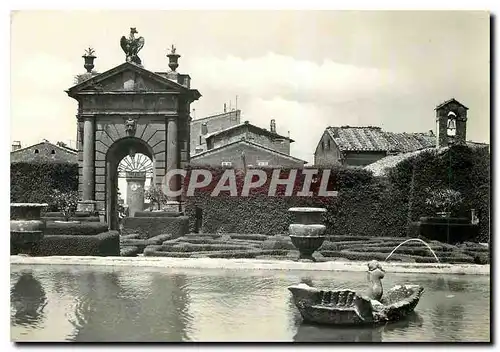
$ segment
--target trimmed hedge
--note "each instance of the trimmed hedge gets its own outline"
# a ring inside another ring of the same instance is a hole
[[[328,210],[325,216],[325,223],[330,234],[347,232],[346,228],[350,228],[349,235],[367,235],[372,222],[370,208],[374,205],[369,202],[370,195],[377,198],[378,189],[377,182],[369,171],[357,168],[331,168],[327,191],[339,191],[339,197],[326,197],[318,196],[319,187],[323,170],[320,170],[316,183],[311,184],[312,197],[298,197],[296,193],[302,190],[304,181],[302,170],[298,170],[293,187],[293,195],[289,197],[285,196],[285,185],[277,185],[276,196],[268,196],[268,191],[274,169],[266,168],[261,169],[268,175],[266,183],[261,187],[250,190],[248,197],[231,196],[228,192],[223,192],[217,197],[211,197],[211,193],[224,172],[225,168],[208,168],[213,175],[211,185],[195,191],[194,196],[186,199],[186,215],[190,217],[190,230],[194,230],[196,207],[203,208],[203,232],[239,233],[273,235],[279,233],[287,233],[292,218],[288,211],[290,207],[303,206],[324,207]],[[237,190],[240,195],[244,183],[245,175],[241,172],[236,175]],[[193,168],[188,168],[188,172],[184,180],[186,190]],[[291,169],[281,169],[280,178],[287,178]],[[364,206],[354,212],[349,210],[358,207],[356,202],[362,202]],[[357,216],[344,217],[340,214],[348,212]],[[253,182],[258,179],[254,176]]]
[[[135,212],[134,217],[161,217],[177,217],[182,216],[182,213],[178,212],[160,211],[139,211]]]
[[[188,257],[235,258],[255,258],[265,256],[274,259],[297,259],[298,251],[293,245],[288,236],[269,236],[266,241],[245,240],[237,239],[238,235],[232,234],[188,234],[179,238],[165,240],[162,245],[152,243],[145,248],[144,256]],[[368,260],[377,259],[383,261],[402,240],[398,238],[373,238],[360,242],[353,238],[349,241],[345,237],[339,242],[332,242],[327,239],[314,255],[318,261],[341,259],[354,260]],[[470,242],[455,246],[433,241],[428,244],[437,255],[440,262],[451,263],[468,263],[485,264],[489,263],[489,255],[488,248]],[[436,259],[429,250],[422,243],[408,242],[398,248],[396,252],[390,257],[389,261],[435,263]]]
[[[37,256],[120,256],[120,244],[119,233],[116,231],[108,231],[94,235],[46,235],[39,243],[34,246],[32,255]]]
[[[11,194],[10,201],[14,203],[48,203],[49,207],[46,211],[57,211],[56,206],[50,203],[53,189],[57,189],[62,192],[74,191],[78,191],[78,164],[68,163],[36,163],[18,162],[10,164],[10,178],[11,182],[10,187]]]
[[[94,215],[89,212],[75,212],[74,216],[69,218],[69,221],[95,222],[99,222],[100,218],[97,216],[91,216]],[[45,212],[43,216],[42,217],[43,220],[50,221],[64,221],[66,220],[61,212]]]
[[[488,242],[490,230],[490,154],[487,147],[479,148],[473,148],[457,145],[443,150],[432,150],[424,152],[403,161],[389,171],[388,178],[394,190],[390,198],[392,202],[405,205],[405,211],[393,213],[396,221],[407,230],[411,221],[417,221],[422,217],[434,216],[435,210],[426,203],[427,196],[426,191],[427,186],[432,189],[443,188],[450,188],[461,192],[464,200],[460,207],[452,210],[452,216],[470,218],[470,209],[477,209],[479,218],[479,236],[473,240],[480,242]]]
[[[93,236],[108,231],[108,224],[104,223],[96,222],[67,223],[60,223],[51,221],[47,221],[46,226],[43,232],[45,236],[57,235],[72,236]]]
[[[378,237],[404,237],[415,234],[410,233],[410,223],[424,216],[435,216],[435,211],[426,204],[427,195],[424,189],[443,187],[455,189],[461,192],[464,198],[464,202],[461,208],[455,210],[454,215],[470,218],[470,209],[476,209],[479,213],[480,235],[472,240],[486,243],[489,239],[489,212],[490,156],[488,148],[471,148],[464,146],[453,146],[444,150],[433,149],[408,158],[389,171],[387,177],[374,177],[372,173],[362,168],[344,167],[331,167],[327,190],[335,190],[339,192],[337,197],[319,197],[318,191],[323,169],[310,167],[319,170],[317,183],[313,183],[311,189],[313,197],[300,197],[295,194],[302,189],[304,178],[302,170],[298,170],[291,197],[284,196],[285,186],[280,184],[277,188],[277,196],[271,197],[267,195],[272,173],[275,169],[261,168],[268,176],[267,182],[259,188],[251,189],[248,197],[231,196],[227,190],[212,198],[211,193],[226,169],[200,166],[189,166],[184,181],[184,190],[188,187],[192,171],[196,169],[210,170],[213,181],[207,186],[195,191],[194,196],[184,197],[186,202],[185,213],[190,219],[190,232],[195,230],[197,207],[203,210],[202,232],[219,233],[254,233],[272,235],[288,232],[288,227],[292,219],[287,210],[291,207],[304,206],[323,207],[327,209],[324,219],[328,237],[339,239],[343,236],[365,238]],[[240,196],[245,178],[243,170],[236,170],[237,191]],[[281,169],[280,177],[285,179],[289,174],[291,169]],[[258,180],[255,175],[252,181]]]
[[[159,245],[173,237],[169,234],[164,234],[160,235],[147,239],[141,239],[139,234],[131,234],[133,235],[120,236],[120,244],[123,252],[124,248],[130,247],[137,248],[138,253],[142,252],[148,245]]]
[[[138,234],[140,238],[146,239],[167,233],[172,235],[172,238],[176,238],[184,235],[188,232],[189,220],[187,216],[179,216],[177,217],[126,217],[124,223],[124,227],[127,233],[131,233]]]

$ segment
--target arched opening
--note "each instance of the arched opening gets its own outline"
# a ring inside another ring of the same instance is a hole
[[[116,141],[109,148],[106,154],[106,220],[108,223],[110,229],[115,230],[119,228],[118,215],[118,196],[120,172],[124,170],[122,167],[118,168],[123,159],[124,160],[130,159],[135,160],[137,154],[142,154],[151,160],[152,164],[150,176],[154,183],[155,176],[154,173],[154,164],[155,162],[152,149],[148,144],[139,138],[131,137],[127,137]]]
[[[447,127],[447,135],[450,137],[455,137],[456,135],[456,123],[457,115],[453,112],[449,112],[447,118],[448,116]]]
[[[145,198],[145,190],[149,188],[154,182],[152,178],[153,176],[153,164],[151,159],[146,155],[139,153],[131,153],[123,158],[118,165],[118,187],[119,191],[118,198],[118,204],[123,204],[124,206],[123,212],[128,216],[134,216],[136,211],[141,211],[150,206]]]

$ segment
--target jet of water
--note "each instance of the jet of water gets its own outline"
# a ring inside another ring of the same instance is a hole
[[[413,241],[417,241],[423,243],[431,252],[434,256],[436,260],[438,263],[440,262],[434,251],[432,249],[426,242],[420,239],[416,238],[412,238],[404,241],[394,248],[392,252],[388,255],[384,261],[387,261],[396,250],[401,246],[408,242]]]

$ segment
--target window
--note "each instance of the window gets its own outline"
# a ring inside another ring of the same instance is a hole
[[[327,145],[328,149],[332,148],[331,147],[331,143],[330,140],[328,140]]]
[[[258,166],[268,166],[269,164],[269,162],[267,161],[257,161]]]
[[[34,153],[37,154],[39,153],[39,150],[37,149],[35,149]]]
[[[199,143],[201,146],[202,142],[202,136],[199,136]]]
[[[325,149],[325,145],[323,140],[321,143],[321,147],[322,151]]]
[[[232,166],[232,162],[228,161],[223,161],[221,164],[221,166],[226,167],[230,167]]]
[[[54,155],[55,154],[55,150],[51,150],[51,154]]]

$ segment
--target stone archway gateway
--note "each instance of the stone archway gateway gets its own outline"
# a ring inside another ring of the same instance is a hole
[[[138,32],[132,27],[129,39],[122,39],[122,46],[126,55],[126,62],[100,74],[93,74],[94,50],[89,50],[85,56],[86,79],[67,90],[67,94],[78,102],[77,127],[78,160],[79,166],[79,192],[83,201],[79,209],[96,210],[103,214],[111,229],[117,229],[116,212],[116,191],[118,163],[127,155],[141,153],[149,157],[153,163],[153,179],[155,184],[160,185],[163,177],[168,169],[183,168],[189,161],[190,149],[190,104],[202,96],[198,91],[190,88],[190,76],[176,72],[180,55],[175,52],[175,47],[168,56],[170,72],[153,72],[146,69],[140,64],[137,54],[144,43],[143,39],[133,37]]]

